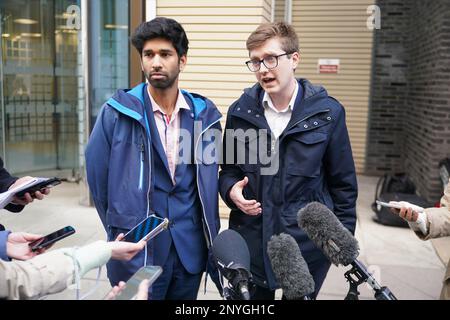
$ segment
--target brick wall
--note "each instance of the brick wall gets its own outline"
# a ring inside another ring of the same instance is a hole
[[[404,159],[404,136],[403,127],[398,120],[404,118],[407,104],[407,74],[409,59],[407,48],[408,34],[410,18],[410,8],[406,1],[398,1],[394,2],[386,0],[376,2],[381,8],[381,29],[374,31],[374,54],[372,81],[371,103],[369,113],[369,130],[367,145],[366,173],[376,175],[387,172],[391,173],[404,171],[403,163]]]
[[[420,194],[433,202],[439,199],[442,192],[442,186],[439,177],[438,163],[445,157],[450,157],[450,1],[446,0],[436,1],[414,1],[415,5],[411,8],[411,27],[408,45],[410,61],[408,72],[409,91],[406,109],[405,134],[405,167],[417,186]]]
[[[366,173],[371,174],[381,174],[387,172],[407,172],[417,186],[419,194],[433,202],[438,200],[442,192],[439,176],[438,163],[442,158],[450,156],[450,1],[444,0],[431,1],[407,0],[393,2],[383,0],[378,2],[382,12],[381,29],[375,31],[375,42],[374,71],[372,85],[372,90]]]

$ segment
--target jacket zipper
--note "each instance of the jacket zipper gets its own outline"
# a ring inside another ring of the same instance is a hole
[[[196,180],[198,192],[199,197],[202,208],[203,217],[208,231],[208,235],[209,237],[207,242],[207,246],[208,250],[210,249],[212,242],[212,238],[211,233],[207,219],[201,194],[199,184],[199,166],[200,165],[196,164]],[[194,157],[196,160],[196,155],[198,144],[203,134],[211,127],[218,122],[219,122],[222,117],[221,117],[216,120],[216,121],[212,123],[204,130],[200,134],[195,146],[194,153]],[[224,286],[222,278],[219,270],[219,281],[223,290]],[[206,293],[206,289],[207,277],[205,277],[205,291]]]
[[[144,162],[144,152],[145,150],[143,142],[141,145],[140,152],[140,169],[139,182],[138,189],[141,190],[142,190],[143,186],[143,180]]]
[[[196,165],[197,173],[196,178],[197,186],[199,197],[201,203],[203,216],[206,223],[207,228],[208,232],[208,241],[207,246],[209,250],[210,247],[212,242],[212,238],[210,229],[208,223],[205,212],[204,205],[201,194],[199,184],[199,178],[198,180],[199,172],[199,167],[197,163]],[[195,152],[194,157],[196,157],[197,147],[198,149],[198,144],[203,134],[211,127],[215,124],[220,121],[221,117],[212,123],[206,128],[200,134],[195,146]]]

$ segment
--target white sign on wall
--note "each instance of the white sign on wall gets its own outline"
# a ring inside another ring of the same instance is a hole
[[[340,59],[318,59],[318,73],[322,74],[323,73],[338,73],[339,69],[340,61]]]

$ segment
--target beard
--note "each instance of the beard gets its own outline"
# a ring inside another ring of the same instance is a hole
[[[178,77],[179,72],[174,74],[170,74],[164,73],[165,77],[161,79],[152,79],[151,74],[152,73],[145,73],[145,76],[148,81],[152,87],[159,89],[165,89],[169,88],[173,86]]]

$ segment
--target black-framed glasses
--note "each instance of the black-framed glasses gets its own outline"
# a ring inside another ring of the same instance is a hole
[[[261,64],[262,62],[266,68],[270,70],[276,68],[278,65],[278,61],[279,57],[292,54],[293,53],[284,53],[276,56],[272,56],[274,55],[267,56],[263,59],[259,60],[256,59],[247,61],[245,63],[250,71],[252,72],[256,72],[260,70]]]

